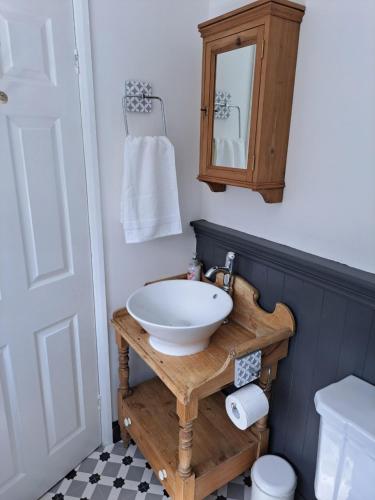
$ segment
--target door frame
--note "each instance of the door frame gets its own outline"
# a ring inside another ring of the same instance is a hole
[[[80,98],[87,194],[93,281],[95,316],[95,329],[97,349],[99,397],[102,445],[113,444],[110,370],[107,309],[106,296],[104,248],[103,243],[103,231],[101,201],[100,176],[98,154],[94,90],[90,28],[89,0],[72,0],[73,7],[79,80],[79,88]]]

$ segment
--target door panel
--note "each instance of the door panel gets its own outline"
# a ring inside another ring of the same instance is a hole
[[[33,80],[39,83],[51,83],[56,84],[55,62],[53,44],[52,23],[50,18],[39,17],[34,14],[29,15],[23,12],[6,11],[6,6],[2,10],[0,17],[1,42],[2,52],[1,77],[8,76],[14,78]]]
[[[48,453],[53,453],[67,440],[72,438],[84,428],[85,422],[82,380],[81,359],[79,345],[78,321],[76,316],[59,322],[36,333],[38,360],[43,396],[43,407],[47,430]]]
[[[22,224],[22,234],[30,287],[37,286],[48,280],[63,278],[66,274],[72,271],[70,234],[67,227],[67,199],[65,185],[64,165],[61,128],[60,120],[47,117],[28,118],[22,117],[8,120],[8,126],[16,185],[17,197]],[[43,203],[39,203],[42,197]]]
[[[0,500],[35,500],[100,444],[100,425],[98,403],[98,381],[91,260],[78,79],[74,64],[75,39],[72,4],[70,0],[0,0],[0,89],[8,94],[9,102],[0,105],[0,408]]]
[[[17,437],[20,430],[19,425],[18,410],[16,406],[16,396],[11,363],[8,346],[4,346],[0,348],[0,427],[1,431],[0,436],[0,447],[2,455],[7,457],[0,469],[0,489],[5,485],[18,480],[22,474],[21,456],[20,451],[19,441]]]

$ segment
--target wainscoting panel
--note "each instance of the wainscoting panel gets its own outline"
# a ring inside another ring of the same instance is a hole
[[[235,272],[245,278],[260,291],[260,306],[272,312],[276,302],[285,302],[294,313],[297,325],[296,334],[290,343],[289,356],[279,364],[278,378],[273,386],[270,421],[271,433],[270,452],[283,456],[291,462],[298,474],[298,499],[314,500],[314,482],[319,426],[319,419],[314,407],[314,395],[317,390],[348,375],[353,374],[375,385],[375,275],[368,273],[278,244],[205,221],[195,221],[191,223],[196,233],[198,257],[203,261],[205,269],[213,265],[223,265],[227,251],[232,250],[237,254]]]

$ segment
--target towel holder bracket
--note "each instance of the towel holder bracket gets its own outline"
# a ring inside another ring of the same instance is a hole
[[[152,101],[155,100],[159,101],[162,115],[162,122],[164,135],[167,136],[167,130],[165,110],[163,99],[158,96],[152,95],[152,87],[150,83],[138,80],[127,80],[125,83],[125,93],[122,99],[122,106],[125,130],[126,135],[129,135],[129,130],[127,112],[142,113],[150,113],[152,110]]]

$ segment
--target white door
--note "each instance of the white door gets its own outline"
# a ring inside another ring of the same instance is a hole
[[[101,442],[98,406],[98,380],[91,261],[78,80],[74,62],[75,41],[72,0],[0,0],[0,90],[8,95],[8,103],[0,103],[0,500],[35,500],[91,452]]]

